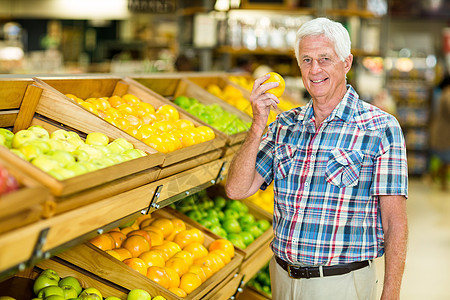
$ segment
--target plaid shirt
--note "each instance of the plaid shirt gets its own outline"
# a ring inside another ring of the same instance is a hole
[[[299,265],[334,265],[376,258],[384,253],[384,238],[381,221],[378,195],[403,195],[407,198],[407,167],[405,141],[400,126],[394,117],[361,100],[353,88],[348,84],[347,93],[339,104],[316,131],[312,100],[306,106],[293,109],[279,115],[263,137],[257,157],[256,168],[265,181],[261,188],[265,189],[273,180],[275,203],[273,219],[274,223],[274,239],[271,245],[274,254],[288,262]]]

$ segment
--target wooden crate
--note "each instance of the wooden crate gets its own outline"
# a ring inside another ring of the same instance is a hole
[[[52,95],[51,100],[61,102],[63,105],[69,103],[83,111],[84,115],[90,114],[91,118],[96,118],[98,124],[122,136],[127,136],[129,139],[138,140],[127,133],[103,120],[99,117],[85,110],[79,105],[65,96],[65,94],[73,94],[80,98],[85,99],[90,97],[109,96],[115,95],[122,96],[127,93],[135,95],[142,101],[152,104],[156,109],[162,105],[172,103],[166,99],[159,97],[153,93],[149,93],[148,89],[144,88],[136,82],[122,79],[117,77],[100,77],[88,76],[90,77],[72,78],[35,78],[39,85],[44,88],[44,94]],[[225,144],[225,140],[221,136],[217,136],[215,139],[187,147],[165,154],[161,166],[163,167],[177,163],[184,160],[192,158],[217,149],[221,149]],[[183,111],[180,111],[180,118],[191,120],[197,126],[204,124]],[[51,107],[47,107],[46,112],[55,119],[63,120],[70,116],[63,114],[56,116]],[[74,120],[78,126],[82,125],[82,120]]]
[[[10,98],[2,98],[2,107],[9,110],[4,111],[2,123],[6,127],[13,127],[14,132],[27,128],[32,125],[41,125],[50,132],[62,128],[76,132],[83,137],[88,133],[96,131],[105,133],[111,140],[122,136],[132,143],[135,148],[145,151],[148,155],[140,158],[84,174],[64,180],[58,180],[30,163],[21,159],[4,147],[0,147],[0,157],[15,167],[23,170],[23,172],[48,188],[54,196],[60,197],[65,196],[103,184],[122,177],[161,165],[164,160],[164,155],[158,152],[147,145],[125,133],[120,131],[94,114],[88,112],[79,105],[65,97],[31,83],[25,84],[19,80],[12,79],[8,81],[0,81],[1,85],[8,91],[10,87],[17,92],[9,93]],[[23,93],[19,93],[20,89],[24,89]]]
[[[194,98],[206,105],[217,104],[225,110],[234,114],[246,122],[251,122],[251,118],[243,112],[211,94],[198,85],[189,80],[177,76],[173,78],[135,77],[131,78],[127,78],[127,82],[132,80],[156,94],[159,94],[167,99],[172,100],[179,96],[185,96]],[[214,129],[217,133],[226,139],[226,145],[233,145],[242,142],[245,138],[247,133],[245,132],[229,135]],[[183,109],[177,106],[178,109],[184,111]],[[197,77],[201,80],[205,77]],[[203,122],[195,117],[199,122]]]
[[[106,281],[101,278],[93,276],[75,267],[58,260],[50,259],[41,262],[36,266],[17,273],[13,276],[4,281],[0,282],[0,296],[11,296],[17,299],[31,299],[36,297],[33,292],[33,285],[35,280],[44,269],[52,269],[57,272],[61,279],[62,277],[72,276],[78,279],[83,289],[89,287],[93,287],[99,290],[104,298],[111,296],[115,296],[121,299],[125,300],[128,291],[118,286]]]
[[[118,285],[130,290],[136,288],[145,287],[152,294],[158,293],[168,299],[202,299],[205,295],[213,290],[224,281],[230,280],[238,270],[243,258],[239,253],[236,253],[232,260],[220,270],[214,274],[201,285],[185,298],[181,298],[149,279],[103,251],[88,243],[84,243],[57,255],[57,257],[87,271],[92,273]],[[158,210],[151,213],[153,217],[162,217],[173,218],[173,216],[164,210]],[[215,239],[205,232],[205,240],[204,244],[207,248]],[[188,222],[185,227],[189,230],[192,226]]]

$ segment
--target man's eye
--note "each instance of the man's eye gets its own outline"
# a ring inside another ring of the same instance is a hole
[[[305,63],[310,63],[311,61],[311,59],[307,58],[306,58],[302,61]]]

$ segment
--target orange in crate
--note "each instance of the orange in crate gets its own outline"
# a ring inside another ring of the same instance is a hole
[[[147,273],[146,276],[151,280],[165,288],[168,289],[170,285],[170,279],[167,273],[164,269],[163,267],[152,266],[147,269]]]
[[[115,247],[113,248],[117,248],[121,247],[121,246],[123,242],[127,237],[128,236],[119,231],[111,231],[107,233],[113,238],[115,243]]]
[[[151,250],[143,252],[139,256],[146,264],[147,267],[156,266],[163,267],[165,266],[165,262],[164,257],[162,251],[155,249],[151,249]]]
[[[202,281],[199,275],[192,273],[188,272],[183,275],[180,279],[180,285],[179,287],[184,290],[188,295],[202,284]]]
[[[140,273],[145,276],[147,275],[147,267],[145,263],[142,259],[135,257],[131,257],[133,258],[130,258],[123,260],[124,263]]]
[[[122,243],[122,247],[130,251],[130,252],[133,257],[137,257],[142,253],[150,250],[150,246],[148,242],[143,236],[138,235],[128,236],[127,239]]]
[[[112,236],[108,233],[104,233],[104,234],[99,235],[90,240],[89,241],[89,242],[97,247],[102,250],[110,250],[114,248],[115,248],[115,241]]]

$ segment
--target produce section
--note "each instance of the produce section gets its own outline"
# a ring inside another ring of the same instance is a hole
[[[245,131],[224,133],[179,107],[174,100],[183,92],[207,105],[214,104],[229,113],[245,117],[245,113],[216,98],[205,90],[192,92],[187,86],[200,89],[183,77],[167,79],[185,86],[185,90],[170,95],[158,93],[130,78],[35,78],[26,83],[15,97],[1,100],[9,105],[7,112],[15,117],[0,120],[2,126],[16,134],[22,130],[46,130],[46,142],[59,133],[65,138],[72,131],[85,144],[100,144],[104,147],[116,140],[129,142],[142,156],[92,171],[73,174],[68,178],[55,178],[41,169],[47,169],[47,164],[36,167],[33,163],[41,153],[21,149],[20,154],[31,155],[29,161],[19,157],[6,146],[0,147],[0,161],[9,169],[13,166],[19,188],[1,197],[0,205],[9,199],[40,208],[39,214],[28,222],[17,222],[8,230],[0,232],[0,270],[3,281],[23,279],[35,280],[43,270],[52,269],[64,276],[82,276],[90,282],[108,282],[106,291],[121,291],[117,294],[100,290],[104,298],[112,296],[124,299],[138,289],[146,290],[153,299],[158,296],[168,299],[230,299],[263,265],[261,259],[267,261],[271,254],[269,246],[272,235],[270,225],[271,215],[254,205],[224,199],[226,207],[239,213],[241,232],[248,232],[245,239],[230,238],[236,245],[202,224],[170,207],[182,202],[185,197],[208,193],[212,212],[216,201],[224,196],[217,184],[226,176],[227,168],[233,156],[232,147],[237,150],[245,136]],[[157,109],[167,104],[177,110],[180,117],[199,127],[207,127],[215,134],[213,139],[168,152],[160,151],[103,118],[85,103],[101,105],[101,101],[94,100],[102,97],[126,99],[134,95]],[[44,191],[37,200],[19,197],[30,189]],[[194,232],[203,236],[204,241],[187,244]],[[83,159],[71,154],[69,161],[60,164],[71,165]],[[237,230],[229,220],[224,227],[230,230]],[[170,244],[177,254],[166,254]],[[16,86],[17,82],[12,78],[6,85]],[[33,91],[32,102],[28,96],[27,88]],[[84,289],[91,286],[79,279]],[[144,248],[136,250],[134,244],[142,244]],[[217,202],[217,208],[225,207],[222,203]],[[193,255],[192,264],[185,264]],[[53,155],[57,148],[45,155]],[[194,253],[203,253],[201,258]]]

